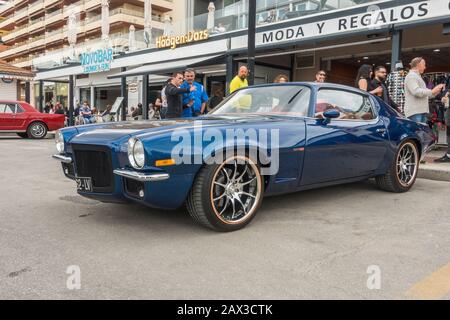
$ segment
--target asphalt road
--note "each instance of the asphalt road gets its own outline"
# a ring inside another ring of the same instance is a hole
[[[450,298],[450,221],[449,198],[450,183],[424,180],[418,180],[413,190],[406,194],[392,194],[377,190],[371,181],[265,199],[257,216],[246,229],[226,234],[212,232],[195,225],[183,209],[166,212],[133,205],[105,204],[77,196],[74,182],[64,178],[59,164],[50,157],[55,152],[53,140],[35,141],[10,137],[0,139],[0,299],[309,299],[371,299]],[[69,266],[78,266],[81,273],[80,281],[81,289],[67,289]]]

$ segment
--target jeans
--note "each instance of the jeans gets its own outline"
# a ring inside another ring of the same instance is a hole
[[[161,119],[166,119],[166,115],[167,113],[168,107],[161,107],[160,114]]]
[[[84,117],[84,123],[86,124],[90,124],[95,122],[95,118],[93,117]]]
[[[412,116],[409,117],[409,119],[415,122],[418,122],[426,124],[428,121],[427,114],[425,113],[421,114],[416,114]]]

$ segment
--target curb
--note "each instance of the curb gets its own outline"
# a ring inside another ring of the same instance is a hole
[[[418,174],[418,178],[431,180],[440,181],[450,182],[450,167],[449,165],[449,170],[443,170],[435,168],[425,167],[422,166],[419,170]]]

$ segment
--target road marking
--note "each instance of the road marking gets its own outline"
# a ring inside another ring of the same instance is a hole
[[[447,295],[450,291],[450,262],[448,264],[442,267],[416,284],[407,291],[406,295],[411,297],[415,299],[439,299]]]

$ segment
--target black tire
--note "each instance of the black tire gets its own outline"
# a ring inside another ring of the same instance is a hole
[[[27,130],[28,137],[29,137],[32,139],[44,139],[47,134],[48,129],[44,123],[37,121],[39,122],[34,122],[30,124]]]
[[[254,217],[262,201],[264,190],[264,180],[256,163],[246,156],[233,156],[220,164],[206,165],[201,169],[196,178],[187,200],[186,205],[189,213],[194,220],[201,225],[216,231],[227,232],[238,230],[246,226]],[[223,184],[216,182],[221,178],[225,178],[225,174],[229,182],[223,181]],[[223,194],[218,197],[214,198],[214,193],[217,197],[217,191],[223,189]],[[238,162],[231,162],[236,159],[243,162],[247,161],[245,165]],[[235,170],[229,174],[230,166],[235,166]],[[223,204],[220,213],[218,207],[221,202]],[[228,213],[231,214],[231,219],[225,215]],[[240,193],[239,200],[236,198]],[[236,212],[236,219],[234,219]]]
[[[15,133],[20,137],[26,139],[28,138],[28,134],[25,132],[21,132],[19,133]]]
[[[401,193],[409,191],[415,183],[417,177],[419,162],[419,152],[416,143],[410,140],[409,140],[402,143],[398,149],[396,154],[388,171],[383,175],[376,177],[376,182],[379,188],[386,191],[398,193]],[[408,154],[409,150],[411,153],[411,159],[414,162],[405,162],[402,153]]]

